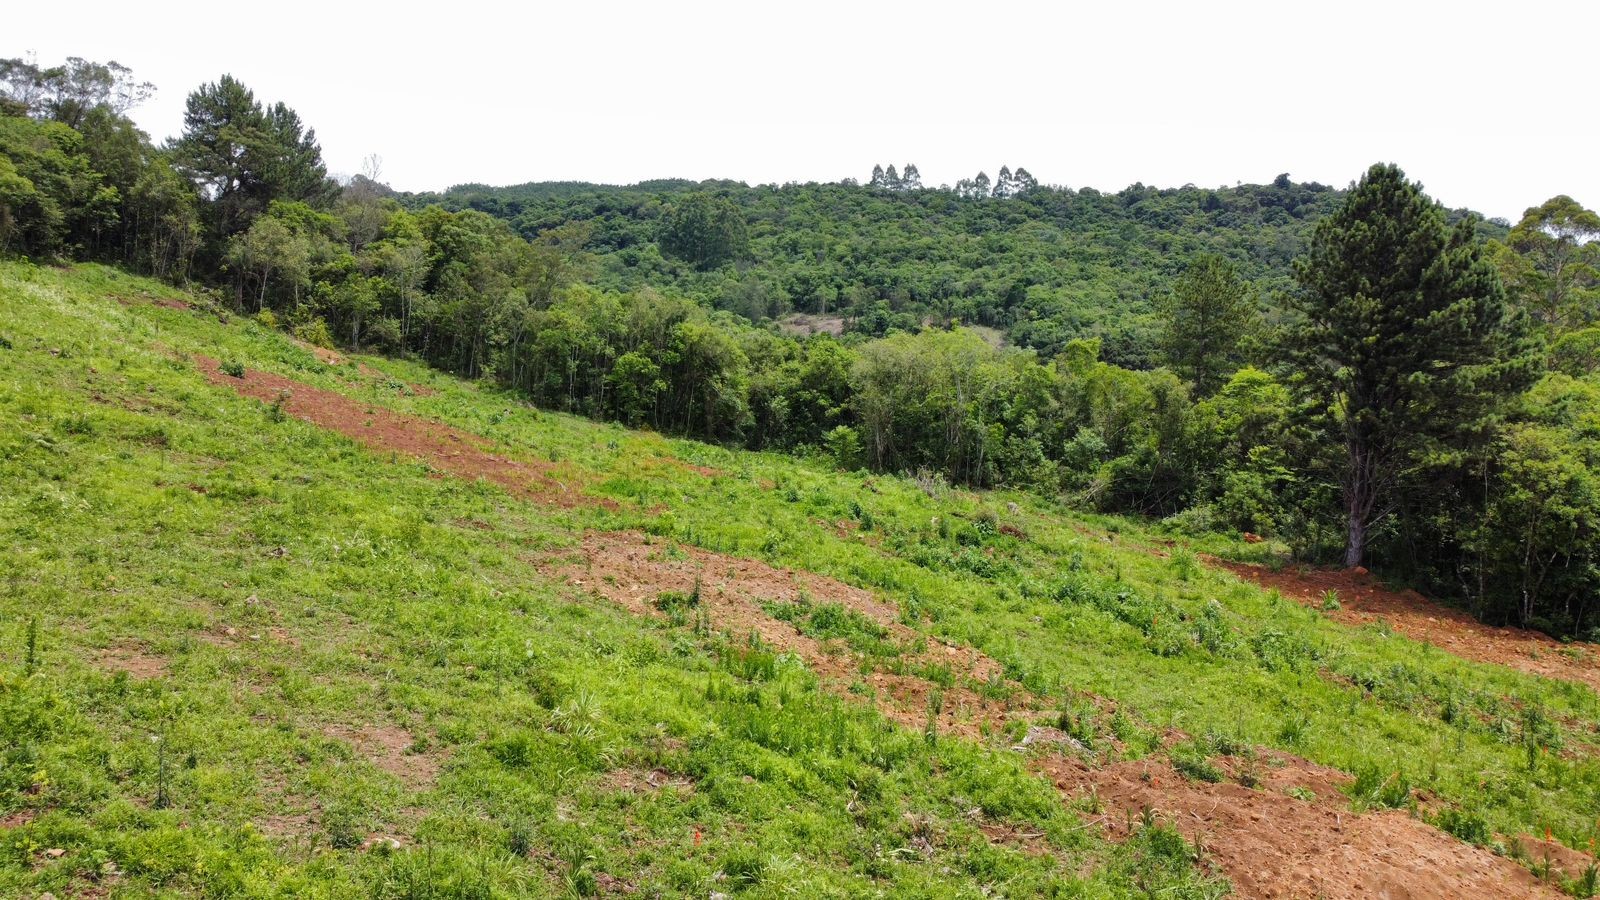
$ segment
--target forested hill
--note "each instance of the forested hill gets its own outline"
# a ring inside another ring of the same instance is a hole
[[[969,181],[954,189],[911,189],[850,183],[747,186],[735,181],[656,180],[623,187],[577,182],[543,182],[504,187],[464,184],[444,192],[397,195],[405,206],[479,210],[507,221],[528,239],[574,222],[588,228],[587,247],[596,254],[599,286],[622,291],[648,286],[761,321],[795,312],[833,317],[832,326],[878,336],[896,328],[912,330],[929,319],[1002,328],[1013,342],[1054,356],[1071,338],[1099,336],[1106,360],[1141,369],[1157,364],[1155,301],[1197,253],[1217,252],[1231,259],[1265,304],[1292,286],[1291,265],[1313,223],[1337,207],[1345,191],[1279,176],[1270,183],[1213,189],[1190,186],[1164,190],[1137,184],[1115,193],[1031,185],[1009,196],[977,196]],[[1504,237],[1504,223],[1484,222],[1485,236]]]

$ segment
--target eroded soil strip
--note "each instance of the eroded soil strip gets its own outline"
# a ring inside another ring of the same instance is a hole
[[[1236,576],[1318,609],[1329,591],[1337,591],[1340,609],[1325,611],[1332,620],[1357,627],[1382,619],[1397,633],[1435,646],[1457,656],[1474,661],[1501,665],[1536,675],[1581,683],[1600,691],[1600,646],[1584,643],[1564,644],[1538,632],[1513,628],[1500,628],[1483,624],[1466,613],[1429,600],[1413,590],[1393,591],[1361,571],[1299,568],[1287,568],[1276,572],[1263,567],[1210,558],[1206,561],[1231,572]]]
[[[827,578],[656,540],[636,532],[590,532],[579,552],[553,555],[538,561],[542,573],[568,579],[574,586],[618,604],[640,616],[660,616],[654,604],[663,593],[691,594],[698,580],[701,600],[712,629],[738,635],[757,634],[765,644],[803,659],[831,687],[843,690],[859,682],[873,689],[883,714],[899,724],[919,728],[926,725],[935,684],[919,676],[874,670],[863,674],[861,657],[849,651],[840,640],[820,641],[768,613],[763,603],[794,603],[804,598],[817,605],[835,603],[856,612],[887,632],[888,639],[908,649],[899,658],[905,669],[947,666],[957,684],[943,690],[938,719],[939,731],[976,736],[984,725],[997,728],[1034,705],[1031,698],[1010,703],[981,696],[963,681],[987,682],[1003,675],[999,663],[970,648],[940,643],[897,622],[894,610],[868,592]],[[926,647],[918,653],[909,648],[920,642]]]
[[[242,378],[223,373],[216,359],[197,355],[196,364],[208,380],[264,402],[279,404],[285,413],[352,438],[370,449],[405,453],[461,478],[489,480],[528,500],[567,508],[586,505],[615,506],[612,501],[587,496],[576,490],[574,484],[554,477],[554,466],[508,458],[494,452],[490,444],[481,437],[416,417],[357,402],[342,394],[321,389],[270,373],[247,369]]]
[[[1264,751],[1256,761],[1215,760],[1233,778],[1249,767],[1260,789],[1232,783],[1189,782],[1162,758],[1102,765],[1060,741],[1041,741],[1031,763],[1069,798],[1099,797],[1101,822],[1112,836],[1122,836],[1147,808],[1204,848],[1207,859],[1229,877],[1243,897],[1421,898],[1562,896],[1515,862],[1456,839],[1401,811],[1353,814],[1341,789],[1350,779],[1342,773],[1287,754]],[[801,656],[835,690],[859,681],[874,687],[884,715],[911,728],[925,725],[930,684],[921,678],[877,673],[861,675],[861,657],[831,642],[819,642],[767,613],[762,602],[792,602],[803,593],[815,603],[836,602],[862,613],[902,641],[917,635],[895,622],[892,611],[867,592],[828,579],[686,547],[669,548],[667,543],[636,533],[590,533],[579,552],[545,558],[540,569],[644,616],[659,615],[653,603],[663,592],[692,592],[697,574],[712,628],[737,634],[755,633],[773,647]],[[939,729],[971,737],[999,731],[1012,718],[1039,721],[1042,702],[1019,690],[1008,704],[989,701],[963,686],[947,692]],[[968,648],[931,645],[924,656],[946,661],[959,680],[966,674],[984,681],[999,669],[997,662]],[[1289,788],[1301,788],[1311,801],[1288,795]]]

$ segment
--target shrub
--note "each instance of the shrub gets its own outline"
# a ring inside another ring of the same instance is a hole
[[[319,317],[315,317],[294,326],[294,336],[300,340],[319,347],[332,348],[335,342],[326,322]]]
[[[1376,807],[1400,808],[1411,804],[1411,782],[1405,774],[1397,770],[1392,772],[1370,765],[1360,770],[1350,788],[1351,797],[1359,804]]]

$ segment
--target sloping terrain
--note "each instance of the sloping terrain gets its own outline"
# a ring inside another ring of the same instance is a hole
[[[1600,690],[1600,648],[1586,642],[1561,642],[1535,631],[1485,625],[1463,611],[1431,602],[1414,590],[1391,590],[1364,571],[1332,570],[1303,568],[1275,571],[1258,566],[1216,561],[1237,575],[1319,609],[1326,602],[1331,619],[1353,625],[1382,624],[1416,641],[1429,643],[1467,659],[1498,664],[1545,677],[1576,681]]]
[[[1587,891],[1600,701],[1590,687],[1462,658],[1393,630],[1348,624],[1207,568],[1182,547],[1157,559],[1131,523],[1083,520],[1027,496],[979,495],[657,437],[540,412],[503,395],[392,360],[325,357],[161,287],[93,267],[62,271],[15,265],[0,269],[0,434],[4,444],[0,696],[0,894],[475,896],[620,893],[959,896],[1005,894],[1244,896],[1522,896]],[[1548,834],[1549,858],[1511,838]]]

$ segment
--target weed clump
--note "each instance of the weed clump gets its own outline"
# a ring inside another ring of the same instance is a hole
[[[1361,769],[1349,789],[1349,793],[1358,805],[1370,808],[1402,808],[1410,806],[1413,802],[1411,781],[1402,771],[1389,771],[1370,765]]]

